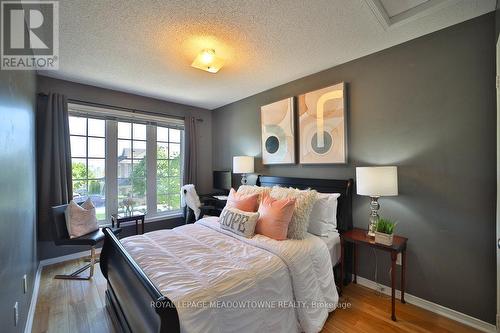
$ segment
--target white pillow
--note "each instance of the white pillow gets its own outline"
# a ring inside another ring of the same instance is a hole
[[[80,206],[71,200],[67,207],[65,211],[66,222],[68,233],[70,238],[74,238],[79,237],[94,231],[98,230],[98,226],[95,207],[92,202],[90,198],[89,198]]]
[[[226,206],[220,215],[219,219],[220,227],[223,229],[228,230],[238,235],[248,238],[252,238],[255,233],[255,229],[259,216],[259,212],[246,212],[230,206]]]
[[[337,226],[337,217],[336,219],[338,202],[337,200],[341,195],[338,193],[317,193],[317,196],[309,218],[310,222],[309,223],[308,232],[318,236],[327,236],[328,232],[335,231]]]
[[[274,186],[271,191],[270,196],[276,199],[295,198],[296,200],[295,206],[291,221],[288,228],[287,239],[304,239],[307,235],[310,214],[316,199],[317,192],[314,190],[301,190],[293,188],[285,188]]]

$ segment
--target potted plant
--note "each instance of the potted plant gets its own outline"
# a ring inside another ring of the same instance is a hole
[[[389,246],[391,246],[393,242],[394,231],[396,224],[396,222],[389,220],[391,219],[380,218],[377,223],[376,225],[375,236],[375,242],[381,244]]]

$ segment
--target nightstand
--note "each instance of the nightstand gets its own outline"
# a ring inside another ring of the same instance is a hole
[[[398,254],[400,252],[402,257],[401,276],[401,303],[405,304],[404,296],[405,288],[406,254],[407,243],[408,239],[400,236],[394,235],[393,242],[391,246],[375,243],[374,238],[368,236],[366,230],[355,228],[341,234],[341,276],[344,276],[344,250],[346,242],[353,244],[353,267],[354,283],[357,283],[357,246],[360,245],[378,249],[390,253],[391,259],[391,287],[392,291],[391,308],[391,317],[393,321],[396,321],[395,310],[395,299],[396,277],[396,262]],[[342,291],[342,282],[340,288]]]

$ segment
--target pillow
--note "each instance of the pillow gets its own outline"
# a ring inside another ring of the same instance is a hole
[[[89,198],[80,206],[71,200],[67,207],[65,211],[66,224],[68,232],[70,238],[74,238],[79,237],[94,231],[98,230],[98,226],[95,207],[92,202],[90,198]]]
[[[227,201],[227,205],[234,208],[247,212],[255,212],[258,210],[259,202],[259,193],[245,195],[237,192],[233,189],[231,189]]]
[[[287,239],[287,234],[289,225],[294,211],[296,199],[295,198],[275,199],[267,195],[265,195],[259,207],[258,211],[260,215],[256,227],[256,233],[261,234],[276,240],[283,240]]]
[[[291,239],[303,239],[307,236],[307,232],[309,221],[309,216],[315,201],[317,192],[313,190],[302,191],[294,188],[284,188],[276,186],[272,188],[270,195],[274,198],[278,199],[291,198],[295,198],[296,200],[295,206],[291,221],[288,230],[287,237]]]
[[[251,238],[255,233],[255,229],[257,221],[259,217],[259,213],[253,212],[246,212],[230,206],[226,206],[223,210],[219,218],[220,228],[230,231],[236,234],[247,238]]]
[[[258,194],[259,196],[259,202],[260,204],[262,198],[265,194],[269,194],[271,192],[271,188],[267,187],[261,187],[253,185],[241,185],[238,189],[237,193],[245,195],[252,194]]]
[[[336,230],[337,221],[336,217],[337,213],[337,200],[340,196],[339,192],[330,194],[326,193],[317,193],[317,197],[310,214],[308,232],[320,236],[327,236],[329,232]]]

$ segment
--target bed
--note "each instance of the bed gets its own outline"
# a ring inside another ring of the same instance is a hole
[[[327,237],[309,236],[304,240],[278,242],[261,235],[247,239],[220,229],[217,218],[207,217],[194,224],[182,226],[168,231],[164,230],[126,238],[120,242],[111,232],[105,230],[106,237],[101,256],[100,267],[108,282],[106,294],[107,307],[119,332],[185,332],[280,331],[292,332],[297,331],[314,332],[320,330],[330,311],[335,307],[338,297],[333,280],[333,267],[337,266],[339,253],[339,237],[333,233]],[[257,183],[261,186],[290,186],[298,188],[312,188],[324,193],[339,193],[337,216],[339,233],[352,228],[352,180],[327,180],[260,176]],[[345,277],[339,277],[344,283],[349,281],[350,271],[348,266]],[[346,251],[347,263],[351,251]]]

